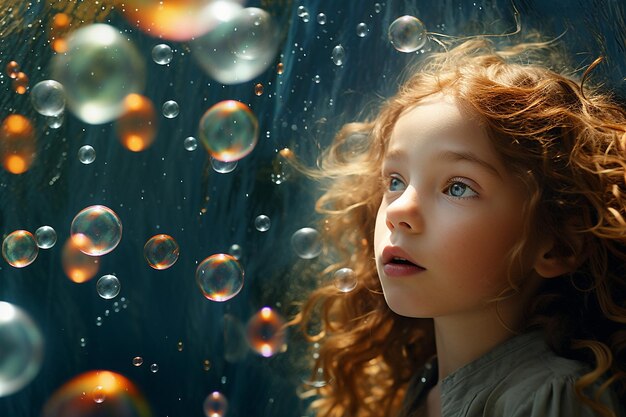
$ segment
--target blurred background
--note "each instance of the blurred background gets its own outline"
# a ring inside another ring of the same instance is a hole
[[[592,83],[613,91],[619,102],[626,98],[626,4],[621,0],[506,0],[378,1],[371,0],[159,1],[0,0],[0,229],[3,257],[0,261],[0,417],[84,417],[305,416],[308,399],[298,398],[306,387],[326,383],[311,378],[305,364],[314,353],[293,330],[281,331],[281,325],[297,311],[294,305],[315,283],[301,274],[308,264],[325,265],[313,207],[318,191],[315,183],[298,174],[287,162],[294,157],[311,166],[342,124],[366,118],[395,90],[413,63],[442,47],[436,40],[484,34],[500,35],[498,42],[509,44],[536,30],[549,39],[559,37],[578,75],[601,54],[605,59],[591,75]],[[338,290],[350,291],[350,275],[343,275]]]

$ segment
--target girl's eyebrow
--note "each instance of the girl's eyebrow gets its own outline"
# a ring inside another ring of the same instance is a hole
[[[491,164],[470,151],[458,151],[446,150],[439,153],[435,158],[443,162],[447,162],[468,161],[472,163],[476,164],[482,167],[497,177],[497,178],[502,179],[501,173]]]

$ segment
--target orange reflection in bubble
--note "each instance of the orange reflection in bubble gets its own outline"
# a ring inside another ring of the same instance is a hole
[[[99,258],[87,255],[80,250],[92,246],[90,239],[86,236],[82,234],[75,234],[67,240],[62,250],[62,264],[65,273],[70,280],[76,283],[83,283],[88,281],[94,277],[98,272],[99,268]]]
[[[265,357],[271,356],[285,348],[285,332],[284,328],[285,322],[283,318],[276,312],[268,307],[264,307],[249,320],[247,327],[247,337],[249,345],[258,353]]]
[[[126,417],[148,417],[152,415],[147,402],[142,395],[131,381],[123,375],[111,371],[99,370],[87,372],[77,376],[59,388],[47,401],[43,408],[42,417],[64,417],[68,416],[93,417],[105,416]]]
[[[11,173],[16,174],[21,174],[28,170],[34,159],[36,149],[35,136],[35,131],[30,120],[24,116],[17,114],[13,114],[5,118],[0,128],[0,158],[4,168]]]
[[[116,122],[116,128],[119,139],[123,146],[132,151],[137,152],[142,151],[150,146],[153,142],[156,134],[157,126],[157,121],[156,112],[153,104],[150,99],[139,94],[129,94],[124,101],[124,113],[120,116]]]
[[[67,43],[65,37],[69,31],[71,22],[69,16],[64,13],[58,13],[54,15],[51,23],[50,38],[52,48],[55,52],[59,53],[63,53],[67,51]]]
[[[27,75],[23,72],[18,72],[14,78],[12,82],[12,85],[15,92],[19,94],[25,94],[28,89],[29,79]]]
[[[125,6],[122,10],[129,22],[136,25],[143,31],[153,36],[172,40],[185,41],[201,35],[208,31],[215,24],[214,19],[207,18],[205,8],[216,2],[212,0],[128,0],[124,2]],[[220,12],[218,7],[214,12]]]
[[[10,61],[6,66],[6,73],[10,78],[14,79],[16,78],[20,68],[19,64],[15,61]]]

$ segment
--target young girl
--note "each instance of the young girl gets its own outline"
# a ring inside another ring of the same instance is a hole
[[[324,215],[323,230],[337,260],[326,272],[349,266],[355,272],[359,285],[349,293],[339,292],[332,282],[314,291],[294,321],[320,346],[314,368],[324,376],[312,407],[318,417],[391,416],[625,416],[626,389],[626,113],[612,97],[573,80],[542,66],[526,64],[531,54],[547,46],[526,44],[499,53],[488,40],[472,39],[444,53],[433,54],[383,107],[373,121],[346,125],[322,159],[321,176],[331,181],[316,207]]]

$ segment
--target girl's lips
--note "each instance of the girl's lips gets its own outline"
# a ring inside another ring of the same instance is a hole
[[[383,265],[383,271],[387,277],[402,277],[416,274],[425,271],[425,269],[419,266],[413,264],[395,263],[387,263]]]
[[[395,265],[414,266],[420,269],[424,270],[425,268],[418,264],[415,260],[411,258],[409,254],[399,247],[395,246],[386,246],[383,250],[381,256],[383,265],[387,266],[387,265],[391,264]]]

